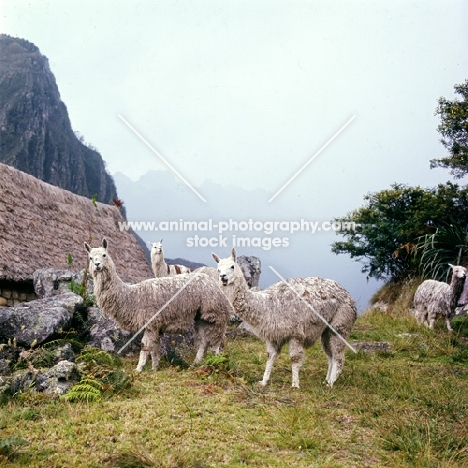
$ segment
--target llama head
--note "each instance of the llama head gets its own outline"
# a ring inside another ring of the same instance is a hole
[[[451,264],[447,264],[452,268],[452,277],[457,278],[466,278],[468,273],[468,271],[465,267],[461,266],[455,266]]]
[[[152,243],[151,246],[152,244],[151,254],[162,254],[163,252],[162,243],[163,239],[161,238],[159,242]]]
[[[236,262],[236,252],[234,247],[231,252],[231,256],[224,259],[220,259],[216,254],[212,253],[212,256],[218,265],[219,280],[222,285],[226,286],[233,283],[236,277],[238,276],[239,268]]]
[[[98,272],[102,271],[107,265],[110,260],[107,250],[108,244],[106,239],[104,238],[102,242],[102,246],[97,248],[91,248],[85,241],[85,247],[89,254],[89,272],[94,275]]]

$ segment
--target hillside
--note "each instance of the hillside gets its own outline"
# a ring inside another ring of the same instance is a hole
[[[97,200],[108,204],[118,195],[112,178],[106,171],[102,157],[98,152],[82,143],[74,134],[65,104],[61,100],[55,78],[49,67],[48,59],[42,55],[35,45],[25,40],[0,34],[0,161],[51,184],[89,198],[97,193]]]

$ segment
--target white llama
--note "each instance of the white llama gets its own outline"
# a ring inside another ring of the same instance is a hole
[[[431,329],[433,328],[435,321],[439,317],[445,319],[446,324],[448,331],[453,331],[450,322],[450,318],[454,313],[461,295],[462,295],[468,271],[464,266],[456,266],[449,264],[452,269],[452,276],[450,284],[434,280],[425,280],[417,289],[414,298],[415,317],[418,323],[423,323]]]
[[[253,328],[256,335],[266,342],[268,358],[261,386],[265,386],[268,382],[274,362],[284,344],[289,343],[289,351],[292,364],[292,387],[299,388],[299,371],[304,359],[304,349],[313,345],[320,336],[322,347],[328,359],[327,383],[331,388],[343,369],[345,344],[316,314],[320,314],[323,318],[342,338],[347,339],[357,316],[355,303],[348,292],[333,280],[318,278],[294,278],[279,282],[262,291],[253,291],[249,289],[241,270],[236,261],[236,251],[232,249],[231,257],[221,260],[216,254],[212,254],[218,265],[219,280],[223,291],[230,301],[236,314]]]
[[[162,238],[159,242],[151,243],[152,247],[151,252],[151,261],[153,272],[155,277],[161,277],[174,276],[179,274],[183,274],[190,273],[192,270],[186,266],[177,264],[169,265],[165,262],[164,257],[164,252],[162,246]]]
[[[140,357],[136,370],[141,372],[147,360],[148,353],[152,355],[152,369],[157,369],[159,361],[160,335],[164,333],[183,333],[194,323],[195,341],[198,347],[194,365],[203,359],[206,349],[211,345],[217,354],[223,341],[230,312],[230,308],[216,281],[203,274],[148,279],[139,283],[131,285],[124,283],[117,274],[114,263],[109,255],[107,241],[103,238],[102,247],[92,248],[85,242],[85,246],[89,254],[89,270],[94,279],[94,293],[103,314],[115,320],[123,330],[136,332],[144,328]]]

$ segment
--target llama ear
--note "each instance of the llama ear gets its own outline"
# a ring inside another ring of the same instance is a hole
[[[84,242],[85,247],[88,252],[92,251],[91,250],[91,247],[89,246],[87,242]]]
[[[235,248],[232,248],[231,255],[231,256],[234,261],[235,263],[236,261],[236,252]]]
[[[163,238],[161,238],[159,242],[160,243],[162,244],[163,240]]]
[[[103,238],[102,242],[102,246],[107,250],[108,246],[108,242],[107,242],[106,238]]]
[[[212,256],[216,263],[219,263],[220,259],[215,253],[212,253]]]
[[[455,266],[449,263],[448,264],[453,270],[455,267]]]

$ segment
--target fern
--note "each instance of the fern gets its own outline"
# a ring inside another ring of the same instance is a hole
[[[221,354],[217,355],[212,355],[207,357],[203,360],[202,364],[208,366],[225,370],[230,368],[229,367],[229,358],[224,355]]]
[[[100,401],[102,397],[103,386],[99,381],[89,376],[84,376],[80,381],[71,388],[69,392],[61,396],[61,398],[70,402],[87,402],[87,403]]]
[[[122,364],[119,357],[113,354],[101,350],[97,348],[87,348],[76,360],[77,363],[82,363],[84,371],[87,377],[99,383],[101,392],[100,397],[110,394],[128,387],[131,382],[131,377],[122,368]]]
[[[122,364],[118,356],[109,353],[98,348],[86,348],[83,352],[76,360],[78,364],[78,362],[82,362],[91,365],[96,365],[116,367],[121,367]]]
[[[78,352],[82,350],[84,346],[81,342],[75,339],[66,337],[68,338],[61,338],[47,342],[42,345],[42,348],[56,348],[60,346],[65,344],[69,344],[71,345],[74,352]]]

